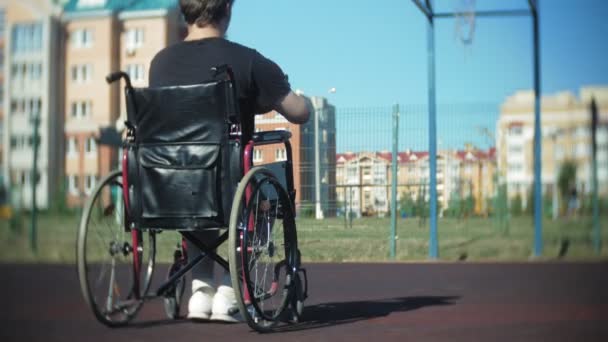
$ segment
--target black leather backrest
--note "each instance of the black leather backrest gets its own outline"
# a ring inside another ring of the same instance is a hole
[[[173,143],[202,141],[207,142],[219,142],[226,137],[227,121],[227,113],[231,112],[228,92],[229,82],[225,81],[216,81],[198,85],[154,88],[135,88],[132,94],[127,94],[127,100],[133,102],[128,105],[128,119],[136,128],[136,143]]]
[[[232,99],[233,93],[230,81],[214,81],[198,85],[155,88],[143,88],[127,89],[128,120],[135,127],[135,144],[130,145],[129,164],[130,201],[129,216],[140,228],[198,229],[223,227],[227,225],[234,188],[242,175],[239,159],[240,155],[239,142],[229,140],[230,116],[237,112]]]

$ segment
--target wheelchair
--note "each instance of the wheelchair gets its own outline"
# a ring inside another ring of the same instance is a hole
[[[126,139],[120,139],[120,167],[101,180],[86,202],[79,225],[77,244],[77,268],[82,295],[98,321],[110,327],[124,326],[133,319],[146,301],[158,298],[163,299],[166,316],[177,320],[186,283],[185,274],[205,258],[210,258],[229,272],[240,313],[251,328],[259,332],[270,332],[284,325],[299,322],[308,290],[306,270],[302,267],[295,221],[295,192],[293,180],[292,155],[289,131],[256,132],[250,141],[243,142],[233,74],[228,66],[213,67],[214,79],[199,85],[152,88],[134,88],[125,72],[116,72],[105,77],[109,84],[123,79],[127,110]],[[156,236],[165,230],[179,231],[182,239],[173,253],[173,263],[169,268],[164,281],[155,291],[151,290],[156,258]],[[268,144],[285,144],[287,160],[258,166],[253,165],[254,147]],[[205,244],[198,238],[196,231],[219,230],[215,243]],[[228,246],[227,260],[215,251],[227,240]],[[202,253],[195,256],[186,247],[186,240],[198,247]]]

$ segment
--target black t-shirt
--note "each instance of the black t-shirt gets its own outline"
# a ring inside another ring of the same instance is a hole
[[[149,75],[149,87],[155,87],[199,84],[213,79],[211,68],[219,65],[226,64],[232,68],[235,75],[237,93],[241,114],[243,137],[246,142],[254,131],[254,115],[271,111],[290,91],[290,85],[286,76],[277,64],[263,56],[257,51],[221,38],[207,38],[202,40],[190,41],[184,41],[170,46],[160,51],[154,58],[151,63]]]

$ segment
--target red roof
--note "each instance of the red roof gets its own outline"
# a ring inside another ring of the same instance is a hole
[[[469,160],[485,160],[489,159],[494,160],[496,159],[496,148],[492,147],[486,151],[480,150],[464,150],[456,151],[456,158],[464,161]],[[336,154],[336,159],[338,163],[347,162],[361,157],[365,153],[374,155],[378,158],[390,162],[392,159],[392,153],[387,151],[382,151],[373,153],[363,152],[356,153],[352,152],[340,153]],[[398,159],[400,163],[407,163],[419,161],[419,160],[428,158],[429,153],[425,151],[407,151],[398,153]]]

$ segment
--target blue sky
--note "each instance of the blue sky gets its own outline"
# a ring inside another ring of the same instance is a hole
[[[410,0],[365,1],[361,0],[236,0],[229,39],[255,48],[278,63],[290,77],[292,87],[301,89],[308,95],[325,96],[340,109],[365,106],[389,106],[394,103],[408,104],[425,104],[427,100],[427,88],[426,19]],[[453,19],[441,19],[436,24],[437,101],[441,104],[476,103],[498,107],[505,97],[519,89],[532,88],[532,23],[529,17],[511,18],[478,18],[474,40],[471,47],[463,47],[455,36]],[[543,93],[550,93],[563,90],[577,91],[581,85],[608,84],[608,0],[540,0],[542,83]],[[527,0],[477,0],[478,9],[527,8]],[[456,8],[460,0],[435,0],[438,10],[448,11]],[[334,95],[327,92],[332,86],[338,90]]]

